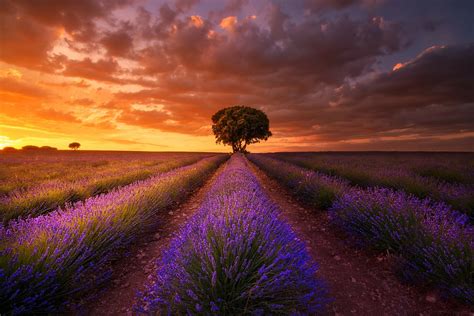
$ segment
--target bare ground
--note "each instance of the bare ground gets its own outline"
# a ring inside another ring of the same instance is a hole
[[[327,282],[330,292],[330,296],[333,300],[327,308],[327,315],[474,315],[474,311],[454,302],[442,300],[436,292],[430,292],[402,283],[395,274],[393,258],[386,256],[355,248],[347,242],[342,233],[330,225],[327,212],[314,210],[300,204],[274,180],[270,178],[250,162],[249,166],[257,176],[267,194],[281,209],[283,219],[291,225],[298,236],[306,243],[308,251],[319,265],[318,276]]]
[[[141,238],[139,242],[131,246],[127,256],[116,261],[113,265],[113,274],[111,279],[107,286],[98,293],[94,295],[94,299],[84,303],[81,307],[74,310],[71,314],[82,315],[135,315],[133,308],[137,301],[137,293],[145,290],[146,286],[149,282],[149,278],[156,272],[158,268],[156,264],[159,260],[163,251],[168,247],[173,236],[187,220],[191,216],[196,212],[218,174],[220,174],[228,162],[225,162],[214,172],[213,176],[208,179],[205,184],[194,192],[191,197],[181,204],[156,219],[164,223],[155,231]]]

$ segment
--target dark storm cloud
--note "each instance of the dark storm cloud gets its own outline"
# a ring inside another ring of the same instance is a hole
[[[96,61],[94,61],[89,58],[84,58],[86,59],[76,61],[74,60],[68,60],[64,62],[65,69],[62,73],[63,75],[70,76],[78,77],[100,81],[111,82],[120,82],[117,78],[113,77],[113,74],[119,71],[119,65],[115,60],[111,59],[103,59]]]
[[[365,2],[369,2],[370,1],[356,0],[304,0],[304,4],[305,8],[309,9],[312,11],[318,12],[322,10],[333,9],[341,9],[349,7],[357,4],[361,4]],[[376,0],[372,1],[376,3]]]
[[[142,50],[140,59],[146,73],[152,73],[148,68],[159,70],[164,69],[170,70],[183,65],[189,69],[212,73],[223,76],[245,75],[250,76],[277,72],[283,70],[292,71],[293,75],[310,74],[318,80],[333,83],[342,80],[346,77],[360,75],[374,63],[374,58],[398,50],[404,43],[399,25],[379,18],[356,20],[344,16],[330,21],[313,19],[306,19],[297,23],[285,23],[286,15],[278,6],[273,6],[269,19],[270,27],[260,25],[251,18],[245,18],[231,25],[222,23],[223,31],[209,20],[201,18],[199,25],[193,22],[195,18],[184,17],[178,20],[174,14],[167,14],[164,18],[162,13],[163,8],[169,9],[166,5],[159,10],[161,18],[154,25],[157,35],[155,44]],[[168,26],[171,18],[173,22],[172,27]],[[155,59],[147,57],[155,53]]]
[[[425,105],[435,103],[453,103],[470,102],[474,100],[474,91],[471,86],[474,81],[474,60],[474,44],[458,46],[442,46],[432,47],[426,50],[414,59],[402,65],[396,70],[378,75],[372,80],[359,84],[356,88],[355,99],[361,99],[368,96],[375,96],[379,95],[390,96],[397,96],[416,95],[420,98],[412,103],[404,103],[399,106],[420,105],[420,101]]]
[[[0,42],[1,46],[0,53],[0,60],[17,65],[34,68],[50,72],[58,68],[54,65],[57,61],[47,54],[52,49],[62,30],[67,32],[74,37],[74,43],[70,42],[69,45],[80,43],[90,46],[94,46],[98,33],[96,22],[100,19],[109,19],[112,10],[132,3],[134,0],[83,0],[79,1],[73,0],[42,0],[38,1],[18,0],[4,0],[0,5]],[[108,40],[106,36],[104,43],[110,47],[114,48],[113,38]],[[115,46],[124,44],[115,44]]]
[[[54,41],[56,37],[54,31],[41,25],[37,22],[26,19],[16,18],[14,14],[4,14],[4,12],[0,12],[0,60],[9,63],[34,68],[38,68],[42,65],[47,64],[47,52],[52,49]]]
[[[234,0],[222,2],[188,0],[164,1],[149,4],[127,0],[95,1],[52,0],[34,1],[3,1],[0,11],[2,25],[0,59],[10,64],[24,66],[66,76],[105,82],[116,86],[112,100],[80,104],[103,109],[113,120],[129,125],[194,135],[209,135],[209,117],[222,106],[241,104],[262,108],[269,115],[275,137],[290,137],[348,144],[346,141],[367,139],[366,146],[413,146],[417,136],[427,149],[444,135],[474,133],[472,123],[474,98],[472,89],[474,61],[473,45],[474,39],[472,24],[462,22],[473,2],[460,1],[455,5],[447,1],[336,0],[260,1]],[[64,40],[80,57],[51,52],[63,29],[70,36]],[[124,17],[114,16],[113,11],[120,8],[134,12]],[[461,144],[466,138],[454,137],[452,142]],[[159,111],[151,106],[159,105],[164,109]],[[443,146],[450,142],[443,137]]]
[[[17,11],[17,14],[21,14],[24,18],[30,18],[39,22],[45,25],[54,26],[63,26],[67,31],[77,35],[86,36],[90,36],[90,33],[95,31],[94,23],[94,19],[108,17],[110,11],[116,8],[133,3],[133,0],[83,0],[79,1],[75,0],[40,0],[36,1],[22,0],[18,0],[12,1],[6,0],[8,6],[15,7]]]
[[[342,131],[360,133],[362,137],[367,136],[371,133],[381,133],[396,129],[398,135],[414,133],[431,136],[452,133],[459,133],[474,132],[474,125],[471,120],[474,115],[474,91],[471,86],[474,81],[474,73],[469,69],[474,69],[474,44],[467,45],[446,47],[432,47],[394,71],[379,74],[366,81],[359,83],[352,87],[346,85],[339,91],[343,91],[332,100],[338,105],[328,112],[342,120],[331,127],[323,127],[321,132],[340,139],[348,136]],[[355,125],[362,124],[360,128],[346,127],[339,132],[333,127],[349,122],[349,118]]]
[[[107,51],[108,55],[110,56],[127,57],[131,52],[133,48],[133,39],[131,35],[127,31],[125,28],[118,31],[112,32],[108,32],[102,37],[101,42]]]

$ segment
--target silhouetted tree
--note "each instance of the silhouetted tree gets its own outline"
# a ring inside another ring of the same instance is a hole
[[[71,143],[69,144],[69,148],[75,150],[79,149],[80,145],[80,143],[76,142]]]
[[[43,151],[57,151],[58,149],[56,147],[46,146],[41,146],[39,149]]]
[[[32,150],[39,150],[39,147],[38,146],[30,145],[25,145],[27,146],[23,146],[22,149],[23,150],[27,151]]]
[[[17,152],[18,150],[16,148],[12,147],[7,147],[3,148],[3,151],[6,152]]]
[[[265,113],[257,109],[245,106],[234,106],[219,110],[212,117],[213,126],[212,127],[213,132],[216,137],[216,143],[222,143],[225,145],[231,145],[234,152],[246,152],[247,145],[260,142],[260,140],[267,140],[272,134],[269,128],[269,121]]]

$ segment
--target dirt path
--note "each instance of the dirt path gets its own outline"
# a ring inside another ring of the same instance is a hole
[[[318,274],[327,282],[330,290],[330,295],[334,300],[328,307],[327,312],[330,315],[473,315],[467,308],[454,303],[442,301],[435,293],[426,293],[419,289],[401,283],[394,273],[393,264],[390,258],[369,253],[368,251],[358,250],[345,242],[339,231],[329,225],[327,211],[316,212],[297,203],[275,180],[271,179],[250,162],[249,167],[254,171],[266,192],[281,208],[283,217],[293,228],[298,236],[306,242],[308,251],[320,266]]]
[[[144,290],[148,282],[148,277],[157,271],[156,263],[160,257],[163,250],[167,248],[174,234],[197,210],[218,174],[222,172],[228,162],[224,162],[214,173],[212,177],[189,198],[175,209],[171,210],[166,214],[158,219],[166,224],[160,226],[155,232],[148,235],[141,239],[139,243],[133,245],[127,257],[119,260],[113,265],[113,274],[108,286],[99,293],[94,296],[94,301],[86,303],[79,309],[75,310],[72,314],[81,315],[128,315],[137,314],[133,311],[133,307],[136,302],[136,293]]]

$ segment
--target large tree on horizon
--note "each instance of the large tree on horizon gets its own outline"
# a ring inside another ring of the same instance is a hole
[[[233,152],[246,152],[247,145],[260,142],[260,140],[267,140],[272,134],[269,128],[269,119],[263,111],[253,108],[245,106],[232,106],[220,110],[212,116],[212,128],[213,132],[216,137],[216,143],[221,143],[232,146]]]

